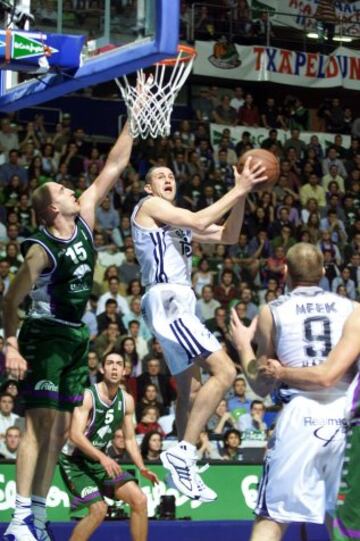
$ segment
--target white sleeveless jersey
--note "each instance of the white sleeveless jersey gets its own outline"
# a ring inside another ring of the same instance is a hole
[[[332,349],[340,339],[344,323],[354,308],[351,300],[339,296],[333,293],[329,293],[318,287],[298,287],[288,294],[282,296],[269,304],[275,327],[275,347],[278,359],[283,365],[291,367],[304,367],[317,365],[323,363]],[[353,377],[348,373],[334,388],[311,392],[288,388],[285,384],[280,387],[278,393],[280,398],[286,403],[294,394],[323,396],[345,394]]]
[[[167,225],[163,227],[147,229],[141,226],[136,223],[136,215],[140,207],[147,198],[143,198],[135,207],[131,217],[132,235],[137,259],[140,265],[142,285],[148,287],[161,283],[167,283],[191,286],[192,254],[191,242],[192,238],[192,231],[188,229],[175,228]]]

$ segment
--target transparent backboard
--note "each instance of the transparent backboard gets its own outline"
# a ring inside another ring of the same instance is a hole
[[[31,32],[40,32],[45,36],[51,34],[81,35],[85,37],[85,42],[81,56],[81,65],[75,73],[46,73],[29,80],[29,75],[23,76],[10,71],[1,71],[0,111],[12,111],[47,101],[56,97],[78,89],[97,84],[150,65],[159,60],[176,54],[178,42],[179,22],[179,0],[21,0],[25,2],[31,2],[28,8],[35,18],[35,23],[31,25]]]

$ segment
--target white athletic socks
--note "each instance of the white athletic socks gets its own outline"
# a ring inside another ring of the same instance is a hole
[[[194,454],[195,454],[196,450],[196,446],[184,440],[183,440],[178,443],[179,447],[185,451],[188,451]]]
[[[39,527],[39,525],[44,525],[47,521],[46,502],[46,498],[43,498],[39,496],[36,496],[32,495],[31,501],[31,505],[32,511],[34,516],[35,526]]]
[[[19,523],[21,523],[24,519],[32,514],[31,503],[31,498],[29,497],[23,497],[18,494],[16,496],[15,506],[15,510],[13,516],[13,521]]]

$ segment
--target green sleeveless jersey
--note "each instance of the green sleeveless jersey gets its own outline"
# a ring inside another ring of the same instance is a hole
[[[92,289],[95,260],[95,251],[93,245],[92,232],[85,222],[81,217],[76,217],[75,222],[75,229],[71,238],[67,240],[56,238],[43,226],[37,232],[22,243],[22,252],[24,256],[32,244],[36,243],[41,245],[47,253],[52,266],[43,271],[30,294],[33,302],[28,316],[36,318],[49,318],[56,321],[80,324]]]
[[[85,390],[90,392],[92,396],[93,407],[89,418],[87,427],[85,431],[85,435],[92,445],[103,452],[111,441],[116,430],[122,426],[125,412],[125,397],[123,392],[120,387],[110,406],[103,402],[99,394],[98,384],[94,384]],[[71,455],[75,457],[82,456],[89,460],[89,458],[77,448],[68,442],[63,449],[63,453],[67,455]]]

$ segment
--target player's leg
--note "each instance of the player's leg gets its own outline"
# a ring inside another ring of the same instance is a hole
[[[114,494],[116,500],[122,500],[128,504],[131,509],[130,526],[130,530],[132,541],[146,541],[147,537],[148,527],[147,504],[147,499],[145,495],[134,481],[131,481],[115,489]]]
[[[333,537],[334,541],[351,541],[360,538],[360,508],[359,504],[360,498],[360,469],[358,464],[359,460],[360,444],[360,426],[355,424],[356,420],[350,427],[347,436],[346,443],[347,443],[342,471],[341,482],[337,500],[337,505],[334,523],[334,530]]]
[[[186,370],[175,376],[177,393],[176,408],[176,423],[178,439],[183,440],[188,421],[189,413],[194,402],[197,394],[201,386],[201,380],[200,367],[193,365]]]
[[[208,356],[206,360],[202,360],[201,363],[211,375],[198,392],[195,398],[189,417],[184,437],[185,441],[190,443],[196,445],[200,434],[209,419],[215,410],[218,404],[225,394],[230,388],[236,376],[236,371],[233,362],[223,349],[221,349]]]
[[[279,523],[262,517],[257,517],[254,524],[251,536],[250,541],[281,541],[284,534],[288,525]]]
[[[52,481],[60,452],[66,441],[70,423],[71,416],[70,412],[51,410],[47,410],[46,418],[50,421],[50,436],[44,434],[39,440],[39,454],[32,486],[32,508],[35,520],[35,525],[39,539],[46,541],[52,535],[47,531],[50,527],[48,523],[46,509],[46,500]]]
[[[79,521],[72,532],[71,536],[69,541],[87,541],[96,530],[100,526],[104,520],[106,516],[108,505],[103,501],[97,501],[89,506],[89,514]]]

